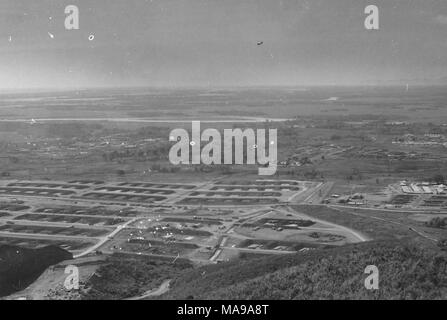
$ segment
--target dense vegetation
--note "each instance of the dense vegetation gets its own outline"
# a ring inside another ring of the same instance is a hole
[[[55,246],[50,246],[39,249],[27,249],[15,246],[5,245],[0,245],[0,296],[5,296],[24,289],[41,275],[48,266],[56,264],[64,260],[71,259],[72,255],[67,251]]]
[[[427,252],[405,243],[394,241],[380,242],[371,242],[324,250],[317,250],[308,253],[277,257],[268,257],[243,261],[236,261],[228,264],[205,267],[185,273],[173,282],[171,291],[165,296],[166,298],[223,299],[447,299],[447,256],[443,253]],[[379,270],[379,290],[367,290],[364,285],[367,276],[364,272],[367,265],[376,265]]]
[[[137,296],[157,287],[165,280],[173,278],[186,269],[192,268],[192,266],[188,261],[179,259],[174,263],[170,260],[164,260],[145,257],[130,257],[122,255],[113,255],[108,259],[108,263],[100,267],[94,276],[90,280],[87,285],[87,289],[83,294],[83,299],[91,300],[92,299],[122,299]]]
[[[446,228],[447,226],[447,218],[436,217],[426,222],[426,224],[427,226],[435,228]]]

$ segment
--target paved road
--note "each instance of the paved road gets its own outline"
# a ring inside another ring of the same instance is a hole
[[[294,251],[279,250],[267,249],[254,249],[235,247],[222,247],[223,249],[232,250],[236,250],[242,252],[252,253],[271,254],[294,254],[298,252]]]
[[[48,240],[59,240],[64,241],[62,240],[71,241],[80,241],[91,242],[98,238],[94,237],[78,236],[73,236],[53,234],[46,234],[34,233],[34,234],[22,232],[12,232],[0,231],[0,235],[3,236],[10,238],[21,238],[30,239],[43,240],[41,239]]]
[[[151,297],[159,296],[169,291],[169,288],[171,280],[165,280],[159,287],[159,288],[151,290],[140,296],[124,299],[127,300],[142,300]]]
[[[332,188],[334,184],[334,182],[323,182],[325,183],[320,183],[313,191],[313,193],[308,196],[303,202],[304,203],[320,203],[325,199]]]
[[[352,229],[348,228],[344,226],[329,222],[324,220],[318,219],[306,214],[298,213],[300,212],[289,211],[282,209],[278,209],[278,211],[281,211],[286,214],[290,214],[301,215],[307,216],[313,221],[323,223],[321,224],[329,225],[339,230],[342,230],[352,234],[362,242],[368,241],[371,239],[369,239],[365,236],[362,235],[356,231]]]
[[[103,250],[101,251],[105,254],[111,254],[109,255],[116,253],[121,254],[125,254],[135,256],[144,256],[158,258],[166,258],[171,259],[173,263],[177,258],[178,260],[178,256],[173,255],[155,254],[141,252],[137,252],[121,250],[117,251],[107,250]],[[180,257],[180,259],[187,259],[194,262],[203,263],[209,263],[209,260],[207,260],[195,258],[184,256],[185,257]]]
[[[380,217],[377,217],[370,214],[367,216],[358,213],[342,211],[341,208],[333,206],[327,206],[333,209],[343,213],[346,214],[346,213],[366,218],[369,218],[386,222],[405,227],[414,232],[420,236],[436,243],[439,241],[426,235],[422,232],[415,229],[410,225],[392,220]],[[359,208],[355,208],[353,209],[357,209]],[[378,211],[377,208],[376,211]],[[349,208],[352,209],[354,208]]]
[[[224,236],[218,246],[218,248],[209,260],[213,262],[216,261],[224,249],[231,249],[233,250],[238,249],[242,249],[240,248],[230,247],[226,247],[225,245],[228,239],[228,236],[233,229],[234,229],[236,224],[241,222],[239,218],[238,220],[233,222],[224,232]],[[241,227],[252,219],[256,217],[258,219],[273,212],[274,210],[270,208],[265,208],[261,210],[256,210],[249,214],[244,216],[245,222],[244,222],[238,226]],[[231,237],[238,238],[244,237],[245,239],[249,237],[242,236],[231,232]],[[252,249],[247,249],[250,250]]]
[[[79,258],[87,255],[91,253],[103,245],[108,241],[112,239],[115,235],[125,228],[130,224],[138,220],[138,218],[133,218],[133,219],[126,222],[125,224],[117,226],[117,228],[112,232],[106,236],[102,238],[99,242],[85,251],[79,254],[74,256],[74,258]]]
[[[335,204],[326,205],[329,207],[345,209],[367,210],[372,211],[380,211],[393,212],[408,213],[412,214],[413,213],[421,213],[430,214],[433,212],[437,214],[447,214],[447,211],[440,209],[426,209],[426,210],[407,208],[409,209],[396,209],[378,208],[380,207],[373,208],[369,207],[353,206],[339,205]]]

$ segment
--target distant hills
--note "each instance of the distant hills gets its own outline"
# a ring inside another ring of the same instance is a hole
[[[72,259],[72,254],[65,250],[55,246],[49,246],[38,249],[28,249],[15,246],[4,245],[0,245],[0,297],[6,296],[13,293],[24,289],[40,276],[44,272],[47,267],[65,260]]]
[[[416,86],[440,86],[447,85],[447,76],[442,76],[444,77],[430,78],[406,78],[394,80],[385,80],[374,83],[376,85],[382,86],[395,85],[400,85],[405,86],[406,84]]]

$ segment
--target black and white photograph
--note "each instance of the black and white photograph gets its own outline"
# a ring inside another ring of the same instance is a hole
[[[0,300],[139,300],[149,307],[166,303],[166,314],[197,319],[242,316],[249,319],[276,318],[275,300],[294,307],[307,300],[447,300],[447,0],[0,0]]]

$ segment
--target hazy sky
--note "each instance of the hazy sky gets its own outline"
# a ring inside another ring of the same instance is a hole
[[[192,0],[0,0],[0,88],[118,86],[218,86],[348,84],[360,84],[412,79],[438,78],[447,76],[447,0]],[[380,31],[369,31],[364,29],[364,8],[369,4],[376,4],[380,10]],[[80,30],[68,31],[64,28],[64,7],[72,3],[80,8]],[[92,42],[88,38],[92,33],[95,37]],[[264,41],[259,47],[257,41]]]

